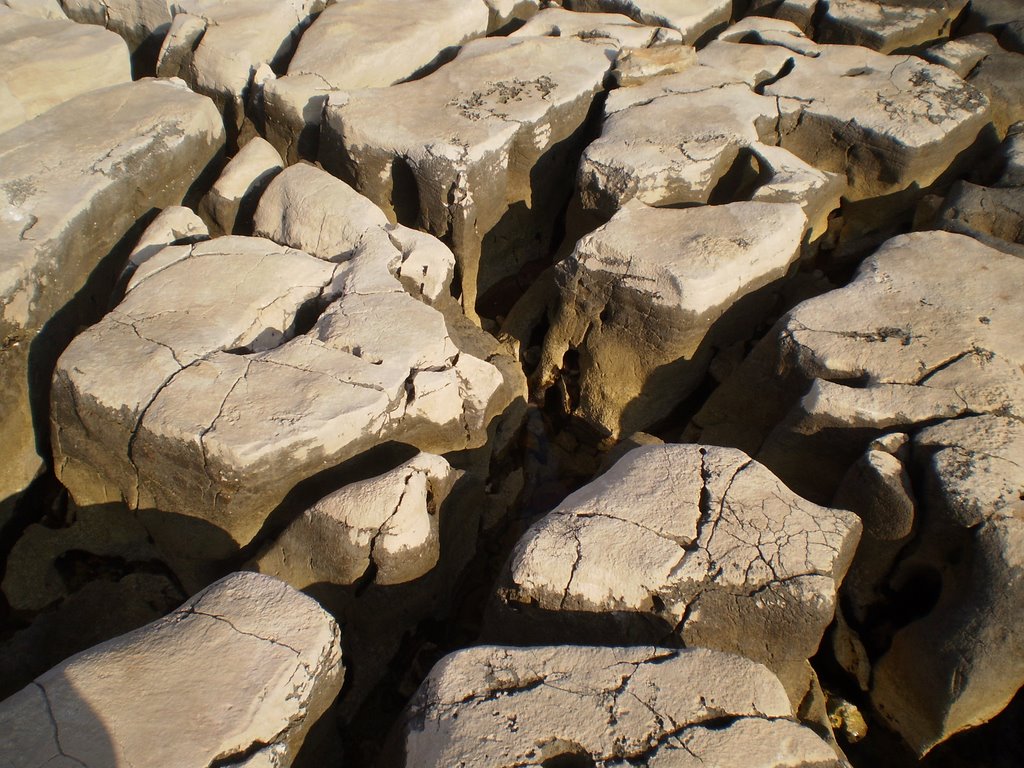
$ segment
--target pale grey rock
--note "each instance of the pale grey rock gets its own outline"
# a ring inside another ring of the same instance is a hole
[[[529,632],[557,632],[559,625],[584,627],[588,615],[606,616],[608,625],[633,634],[619,641],[634,642],[651,633],[683,643],[737,653],[765,664],[782,676],[795,707],[806,692],[806,660],[814,654],[834,614],[837,589],[854,554],[861,526],[854,513],[817,506],[798,497],[761,465],[734,449],[689,445],[642,446],[630,452],[601,477],[576,492],[526,532],[513,551],[499,598],[511,611],[505,621],[538,622]]]
[[[611,65],[607,49],[577,40],[542,37],[470,41],[455,60],[424,79],[383,89],[370,89],[332,96],[327,106],[319,158],[325,168],[347,180],[386,212],[389,218],[426,231],[451,243],[460,269],[463,307],[469,317],[477,316],[477,298],[531,261],[549,257],[547,242],[552,236],[552,212],[567,194],[565,165],[574,160],[570,148]],[[380,114],[389,114],[389,121],[381,123]]]
[[[1024,121],[1010,127],[1007,137],[1002,146],[1004,162],[1002,174],[994,186],[1001,187],[1024,187]]]
[[[930,62],[944,66],[954,71],[961,77],[966,78],[978,63],[987,56],[1000,50],[999,44],[995,37],[987,33],[977,33],[967,36],[942,42],[928,48],[921,53],[921,57]]]
[[[0,274],[0,368],[3,372],[0,401],[0,441],[4,446],[4,460],[0,465],[0,501],[20,492],[39,471],[47,455],[46,402],[52,365],[80,323],[94,322],[86,301],[102,307],[107,298],[83,292],[92,273],[110,269],[109,253],[151,209],[178,204],[203,171],[223,149],[223,123],[210,101],[191,92],[180,82],[147,80],[108,87],[82,94],[0,135],[0,164],[5,169],[0,186],[0,239],[5,254]],[[62,312],[59,327],[49,321]]]
[[[438,514],[459,474],[442,457],[422,453],[382,475],[347,485],[323,498],[296,518],[253,562],[261,572],[272,575],[300,590],[321,582],[339,585],[354,585],[368,575],[375,584],[388,585],[410,582],[429,573],[438,563],[440,547]]]
[[[804,56],[815,56],[820,52],[821,46],[806,36],[803,30],[791,21],[785,19],[759,16],[749,16],[738,21],[717,36],[716,42],[754,43],[781,47]]]
[[[604,648],[581,646],[546,646],[531,648],[482,646],[453,653],[437,663],[408,707],[395,737],[391,765],[538,766],[573,760],[617,768],[628,765],[677,766],[715,765],[731,768],[837,768],[840,764],[830,747],[809,729],[794,722],[788,701],[779,682],[767,669],[746,659],[706,649]]]
[[[290,766],[310,727],[334,701],[343,681],[339,626],[312,600],[275,579],[250,573],[235,573],[204,590],[167,617],[70,658],[0,704],[0,750],[10,766],[74,765],[125,766],[209,765],[236,758],[276,767]]]
[[[925,517],[913,549],[892,578],[896,588],[922,571],[935,574],[939,589],[937,601],[926,615],[897,630],[890,648],[875,664],[871,692],[872,704],[920,755],[959,731],[984,723],[1003,710],[1024,683],[1024,633],[1018,620],[1024,601],[1024,428],[1019,418],[988,415],[949,421],[923,430],[914,437],[914,448],[924,480]]]
[[[410,3],[405,0],[343,0],[328,7],[305,32],[288,67],[287,76],[268,80],[262,90],[265,129],[268,139],[291,163],[300,157],[315,159],[323,110],[331,92],[390,86],[436,66],[451,58],[463,42],[486,35],[488,29],[489,9],[482,0],[435,0],[429,3]]]
[[[1024,321],[1020,306],[1005,289],[1024,278],[1024,262],[958,234],[923,232],[893,238],[864,262],[850,285],[804,302],[781,319],[734,375],[708,399],[686,434],[691,440],[736,446],[765,463],[800,495],[816,500],[829,501],[848,467],[862,455],[871,439],[918,425],[973,414],[996,413],[1019,417],[1024,390],[1018,329]]]
[[[663,75],[677,74],[688,70],[697,64],[696,52],[691,46],[681,45],[659,45],[651,47],[623,49],[617,57],[612,74],[616,84],[620,88],[641,83],[652,77]]]
[[[1000,137],[1005,136],[1011,124],[1024,120],[1024,54],[997,49],[980,60],[972,69],[966,79],[968,83],[986,96],[991,104],[991,119]]]
[[[615,13],[577,13],[557,7],[551,7],[542,10],[513,33],[510,37],[534,37],[538,36],[571,37],[606,45],[609,40],[619,48],[646,48],[663,44],[681,45],[682,37],[678,30],[665,27],[653,27],[634,21],[627,16]]]
[[[141,264],[169,245],[187,244],[210,238],[208,226],[192,209],[182,206],[168,206],[159,213],[141,235],[130,255],[120,280],[126,282]]]
[[[272,180],[284,168],[284,161],[271,144],[260,137],[255,137],[243,147],[227,165],[200,205],[200,211],[210,222],[214,235],[229,234],[251,234],[253,224],[252,220],[260,196]]]
[[[141,54],[147,57],[157,49],[172,20],[172,13],[168,0],[60,0],[61,5],[68,18],[80,23],[103,26],[124,38],[133,54]]]
[[[540,10],[541,0],[483,0],[489,11],[489,17],[488,34],[507,29],[510,25],[516,25],[528,20]]]
[[[571,256],[556,266],[557,291],[547,310],[550,329],[545,338],[535,383],[540,392],[557,385],[562,388],[567,410],[612,437],[648,427],[664,417],[696,387],[707,368],[713,347],[730,344],[760,317],[755,303],[727,322],[718,323],[740,301],[784,277],[799,255],[807,221],[799,205],[749,202],[681,209],[654,209],[634,202],[624,208],[607,224],[581,240]],[[578,357],[579,372],[562,372],[569,351]]]
[[[670,27],[680,32],[686,44],[693,45],[714,30],[727,24],[731,17],[733,0],[566,0],[564,5],[573,11],[621,13],[645,25]]]
[[[59,0],[0,0],[0,6],[4,6],[20,13],[46,19],[66,20],[67,16],[64,11]]]
[[[956,232],[982,239],[986,236],[1010,243],[1024,245],[1024,187],[984,187],[960,180],[953,185],[938,215],[938,227],[952,232]],[[987,245],[998,247],[991,239],[984,239]]]
[[[155,74],[160,77],[173,77],[178,75],[187,64],[206,31],[208,24],[204,18],[187,13],[178,13],[174,17],[162,42],[157,56]]]
[[[94,27],[70,23],[66,18],[31,15],[22,12],[20,7],[11,9],[0,5],[0,133],[46,111],[55,106],[88,91],[131,81],[131,68],[128,53],[124,43],[117,35]]]

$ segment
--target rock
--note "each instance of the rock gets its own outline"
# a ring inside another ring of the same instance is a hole
[[[691,46],[677,45],[661,45],[653,47],[624,48],[617,57],[612,75],[617,86],[624,87],[639,84],[652,77],[683,72],[696,65],[697,61],[695,50]]]
[[[309,729],[332,702],[343,684],[339,627],[314,601],[272,578],[237,572],[204,590],[167,617],[70,658],[0,704],[0,749],[12,766],[40,766],[57,762],[112,766],[212,765],[220,761],[246,759],[246,765],[289,766]]]
[[[649,427],[666,415],[701,382],[714,348],[731,344],[759,319],[757,293],[784,277],[799,255],[806,222],[799,205],[744,202],[726,205],[679,209],[654,209],[634,203],[621,210],[609,223],[581,240],[571,256],[556,266],[557,295],[548,310],[549,326],[535,378],[540,393],[557,383],[563,389],[567,410],[612,437]],[[638,231],[645,233],[642,243],[635,238]]]
[[[517,648],[482,646],[453,653],[437,663],[408,707],[394,737],[392,765],[452,765],[475,766],[561,765],[573,762],[622,768],[640,763],[651,766],[743,765],[752,768],[791,766],[839,768],[835,753],[811,730],[791,721],[792,713],[780,684],[766,668],[739,657],[705,649],[675,651],[658,648],[603,648],[580,646]]]
[[[847,175],[847,199],[855,200],[890,194],[911,188],[923,188],[933,182],[950,164],[952,158],[972,145],[982,128],[992,119],[986,98],[947,69],[928,64],[915,57],[887,57],[858,47],[826,46],[815,56],[794,56],[792,71],[764,88],[765,94],[779,99],[779,145],[820,170]]]
[[[848,467],[862,455],[871,439],[915,426],[974,413],[1018,414],[1024,393],[1024,375],[1019,371],[1023,353],[1015,330],[1024,320],[1020,308],[1004,288],[1024,278],[1024,262],[958,234],[923,232],[893,238],[863,263],[850,285],[804,302],[783,317],[750,354],[736,374],[708,399],[686,433],[688,439],[737,447],[763,462],[797,493],[816,501],[830,501]]]
[[[226,234],[252,234],[252,219],[260,196],[271,181],[284,167],[283,161],[274,147],[262,138],[256,137],[246,144],[228,164],[202,202],[200,210],[211,223],[215,235]]]
[[[1012,125],[1002,146],[1004,161],[1004,166],[1002,170],[1002,174],[994,186],[999,187],[1024,187],[1024,122]]]
[[[999,44],[995,37],[987,33],[978,33],[960,38],[948,40],[930,47],[921,52],[921,57],[930,62],[944,66],[954,71],[962,78],[966,78],[978,63],[987,56],[1000,50]]]
[[[149,65],[147,74],[152,74],[152,65],[149,59],[153,58],[172,21],[172,14],[167,0],[120,0],[113,2],[106,0],[59,0],[67,17],[79,23],[103,26],[124,38],[137,62],[145,59]]]
[[[426,78],[385,89],[373,89],[332,96],[326,110],[319,161],[381,207],[392,220],[424,230],[451,243],[460,270],[463,305],[468,316],[476,317],[478,300],[504,279],[514,277],[525,264],[550,258],[548,244],[552,237],[553,213],[568,195],[565,170],[574,160],[573,147],[611,62],[604,48],[573,39],[523,38],[478,40],[468,43],[456,59]],[[381,113],[394,117],[386,125],[379,122]]]
[[[529,37],[544,36],[574,38],[606,44],[610,42],[619,48],[635,48],[644,49],[661,44],[681,44],[681,35],[678,30],[662,27],[652,27],[637,22],[624,15],[616,13],[575,13],[556,6],[542,10],[509,36],[512,37]],[[692,50],[687,46],[684,50]]]
[[[0,132],[10,129],[74,97],[92,90],[131,81],[131,69],[127,50],[122,40],[113,34],[96,28],[70,23],[64,18],[22,14],[20,5],[11,11],[5,5],[0,7]]]
[[[681,33],[685,44],[694,45],[730,21],[733,4],[732,0],[566,0],[565,6],[573,11],[622,13],[640,23],[651,26],[661,26],[676,29]]]
[[[795,707],[806,691],[806,660],[814,654],[834,614],[836,591],[852,558],[861,527],[853,513],[816,506],[794,495],[765,468],[734,449],[685,445],[644,446],[628,453],[604,475],[573,494],[526,533],[514,549],[500,595],[508,615],[496,633],[519,624],[528,638],[584,639],[580,628],[614,642],[647,642],[655,638],[737,653],[763,663],[783,677]]]
[[[990,118],[994,124],[1001,138],[1005,135],[1010,125],[1024,119],[1024,54],[998,50],[981,59],[966,78],[967,82],[985,95],[988,99],[991,106]]]
[[[917,540],[892,577],[894,588],[914,589],[911,585],[932,582],[934,590],[919,607],[930,611],[896,631],[890,647],[875,664],[871,693],[873,705],[920,755],[956,733],[987,721],[1001,711],[1024,683],[1024,634],[1017,619],[1024,604],[1024,522],[1024,429],[1019,418],[985,415],[945,422],[922,430],[914,437],[914,454],[924,478],[924,514]]]
[[[489,17],[488,34],[505,31],[511,26],[518,25],[527,20],[537,13],[541,4],[540,0],[483,0],[489,11]]]
[[[313,250],[313,256],[260,238],[224,237],[189,246],[168,247],[142,265],[132,278],[123,301],[105,319],[79,336],[62,357],[54,381],[54,423],[59,477],[80,504],[126,500],[179,569],[183,558],[205,563],[226,556],[253,539],[270,513],[296,484],[386,441],[401,441],[439,454],[485,444],[488,426],[519,395],[522,384],[508,365],[483,361],[495,352],[448,329],[444,315],[401,289],[400,268],[421,261],[395,245],[386,229],[331,205],[329,195],[295,196],[296,167],[281,174],[266,191],[256,215],[257,229],[276,221],[275,238]],[[357,248],[346,252],[345,233],[358,238]],[[146,370],[125,387],[125,371]],[[344,185],[309,167],[307,171],[340,187]],[[349,189],[349,195],[364,207],[373,207]]]
[[[449,60],[465,41],[487,34],[489,11],[483,0],[439,0],[429,3],[410,3],[405,0],[346,0],[329,6],[305,32],[288,67],[287,76],[269,80],[263,88],[264,114],[268,139],[291,163],[300,157],[316,159],[322,113],[328,97],[332,92],[389,86],[430,70]]]
[[[874,0],[828,0],[825,4],[825,12],[816,18],[815,39],[821,42],[864,46],[885,53],[915,46],[948,36],[951,25],[967,4],[967,0],[911,0],[907,2],[878,2]]]
[[[0,402],[0,441],[5,446],[0,477],[0,509],[26,487],[48,457],[47,397],[53,364],[80,324],[95,321],[95,306],[103,306],[108,299],[102,287],[119,256],[106,257],[151,209],[177,204],[222,149],[224,133],[220,118],[210,101],[191,92],[179,82],[143,81],[99,89],[76,97],[0,135],[0,162],[5,170],[0,195],[0,236],[5,254],[0,293],[0,369],[3,373]]]
[[[46,19],[64,20],[68,18],[58,0],[0,0],[0,6],[4,6],[20,13]]]
[[[822,47],[806,36],[802,28],[788,19],[757,16],[749,16],[737,21],[720,34],[714,42],[751,43],[781,47],[803,56],[816,56]]]
[[[442,506],[458,475],[443,458],[422,453],[383,475],[348,485],[322,499],[291,523],[272,545],[257,557],[255,563],[261,572],[273,574],[299,589],[321,582],[340,585],[352,585],[367,577],[375,583],[386,585],[411,581],[426,574],[437,564],[440,552],[437,509]]]
[[[158,56],[160,77],[182,77],[195,91],[211,97],[222,111],[227,125],[233,136],[242,128],[248,96],[254,73],[264,63],[280,71],[289,59],[302,32],[325,6],[325,0],[249,0],[243,8],[230,0],[181,0],[171,4],[175,18]],[[191,18],[177,21],[179,14],[188,14]]]
[[[125,284],[139,266],[167,246],[189,244],[209,239],[209,229],[203,220],[191,209],[183,206],[169,206],[161,211],[141,235],[129,257],[120,279]]]
[[[939,214],[939,225],[942,229],[976,237],[983,235],[1024,246],[1024,188],[1018,187],[989,188],[958,180],[952,187]],[[989,239],[985,244],[993,246]]]

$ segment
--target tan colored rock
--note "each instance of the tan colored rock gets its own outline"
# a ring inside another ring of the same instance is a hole
[[[975,237],[991,247],[1000,248],[998,240],[1011,244],[1024,245],[1024,187],[985,187],[958,180],[951,188],[938,215],[938,226],[943,229]]]
[[[686,71],[697,64],[696,52],[692,47],[683,45],[659,45],[661,46],[623,49],[617,57],[612,74],[618,87],[636,85],[656,76],[674,74]]]
[[[946,41],[930,47],[921,53],[921,57],[933,63],[944,66],[954,71],[961,77],[966,78],[978,63],[988,55],[998,52],[1000,48],[999,44],[995,37],[987,33],[977,33],[972,35]]]
[[[4,446],[4,460],[0,464],[0,509],[36,475],[48,454],[46,406],[51,368],[79,324],[95,321],[89,300],[102,307],[108,299],[83,291],[91,274],[111,270],[108,254],[150,210],[180,203],[191,186],[223,148],[224,132],[220,118],[210,101],[191,92],[181,82],[143,81],[118,85],[80,95],[0,135],[0,162],[5,172],[0,188],[0,239],[5,254],[0,274],[0,367],[3,372],[0,401],[0,441]],[[63,313],[59,324],[49,323],[56,314]]]
[[[679,31],[682,35],[684,44],[693,45],[710,33],[729,22],[732,11],[732,0],[566,0],[565,6],[573,11],[622,13],[645,25],[670,27]]]
[[[167,0],[60,0],[61,6],[69,18],[76,22],[103,26],[123,37],[134,55],[149,58],[159,49],[162,38],[169,28],[173,15]]]
[[[911,0],[907,2],[877,2],[873,0],[828,0],[826,12],[816,20],[816,39],[821,42],[864,46],[885,53],[917,45],[948,36],[954,21],[967,4],[966,0]]]
[[[131,68],[127,50],[122,40],[114,34],[92,27],[71,23],[65,18],[30,15],[0,5],[0,128],[2,132],[36,116],[57,105],[88,91],[131,81]]]
[[[1010,127],[1008,135],[1002,146],[1004,161],[1002,174],[994,186],[1001,187],[1024,187],[1024,121]]]
[[[0,751],[11,766],[71,765],[130,766],[209,765],[236,758],[248,765],[290,766],[309,728],[332,703],[343,681],[339,626],[312,600],[274,579],[250,573],[235,573],[203,591],[167,617],[69,659],[0,704]]]
[[[584,41],[596,41],[601,45],[610,41],[620,48],[646,48],[662,44],[682,44],[681,35],[678,30],[662,27],[644,25],[618,13],[577,13],[556,6],[542,10],[513,33],[510,37],[529,37],[544,36],[577,38]]]
[[[200,205],[200,210],[214,226],[214,234],[251,234],[253,223],[252,219],[260,196],[272,180],[285,167],[282,158],[270,143],[257,136],[246,144],[228,164]]]
[[[557,294],[548,307],[549,325],[535,379],[540,392],[556,384],[563,388],[566,410],[613,437],[653,425],[693,391],[705,373],[713,348],[733,343],[760,315],[756,304],[732,312],[736,303],[783,278],[799,255],[806,222],[799,205],[743,202],[728,205],[678,209],[656,209],[633,203],[622,209],[609,223],[581,240],[571,256],[556,266]],[[578,372],[563,371],[570,355],[578,358]]]
[[[489,11],[490,16],[488,28],[488,33],[490,34],[508,29],[510,25],[516,25],[529,19],[539,11],[541,4],[541,0],[483,0]]]
[[[603,48],[575,39],[538,38],[478,40],[468,43],[456,59],[424,79],[383,89],[372,89],[333,96],[327,107],[319,161],[381,207],[391,219],[426,231],[451,243],[460,268],[463,305],[468,315],[475,318],[478,298],[530,262],[548,258],[553,212],[567,195],[565,167],[573,157],[570,147],[611,64]],[[386,124],[379,121],[381,113],[392,116]]]
[[[58,0],[0,0],[0,6],[4,6],[20,13],[46,19],[66,20],[67,16]]]
[[[436,665],[409,706],[397,734],[391,765],[534,766],[572,760],[619,768],[629,765],[678,766],[717,765],[730,768],[839,767],[835,754],[814,732],[792,721],[790,708],[780,684],[766,668],[739,657],[703,649],[675,651],[656,648],[602,648],[582,646],[545,646],[526,649],[484,645],[448,655]]]
[[[192,209],[182,206],[169,206],[161,211],[143,232],[129,256],[128,261],[120,279],[126,282],[141,264],[169,245],[189,244],[209,238],[209,230],[206,224]]]
[[[305,32],[288,66],[287,76],[268,80],[262,90],[266,136],[290,163],[300,157],[316,159],[322,113],[328,97],[332,92],[389,86],[436,67],[452,57],[463,42],[486,35],[488,29],[489,9],[482,0],[435,0],[429,3],[410,3],[405,0],[343,0],[329,6]]]
[[[1024,54],[997,49],[980,60],[967,76],[967,82],[984,94],[991,104],[991,118],[1000,137],[1004,136],[1011,125],[1024,119],[1024,58]]]
[[[765,468],[734,449],[685,445],[637,447],[599,478],[573,494],[526,533],[514,549],[500,598],[513,612],[504,620],[522,622],[528,637],[547,632],[562,639],[585,626],[589,616],[605,616],[605,624],[589,628],[619,642],[646,642],[645,636],[675,637],[687,646],[704,646],[743,655],[765,664],[782,676],[795,706],[803,698],[806,682],[802,672],[834,615],[836,591],[853,556],[861,525],[853,513],[820,507],[797,497]]]

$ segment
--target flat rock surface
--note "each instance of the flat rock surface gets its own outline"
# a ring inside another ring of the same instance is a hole
[[[567,0],[565,5],[572,10],[591,12],[615,12],[624,14],[641,23],[651,26],[664,26],[678,30],[682,35],[684,43],[692,45],[717,27],[723,26],[729,21],[732,10],[732,0]]]
[[[271,577],[240,573],[231,575],[198,594],[163,619],[70,658],[0,704],[0,749],[11,766],[74,765],[103,766],[199,766],[245,758],[269,766],[289,766],[307,731],[335,697],[343,681],[339,626],[312,600]]]
[[[777,679],[764,667],[739,657],[704,649],[674,651],[656,648],[600,648],[581,646],[518,648],[482,646],[451,654],[436,665],[408,707],[395,754],[394,765],[523,766],[581,759],[598,766],[654,765],[691,766],[711,764],[721,766],[830,768],[840,765],[833,751],[810,730],[792,721],[788,701]]]

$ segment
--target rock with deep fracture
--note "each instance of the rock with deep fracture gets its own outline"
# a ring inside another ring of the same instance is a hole
[[[0,135],[0,164],[5,168],[0,186],[0,241],[4,256],[0,277],[0,442],[4,446],[0,470],[0,510],[36,476],[49,452],[46,421],[49,380],[55,361],[79,325],[95,321],[95,307],[104,307],[117,260],[126,254],[110,252],[154,209],[179,204],[190,188],[224,148],[224,128],[211,100],[192,93],[179,81],[144,81],[117,85],[82,94]]]
[[[633,449],[604,475],[573,494],[526,533],[514,549],[500,595],[504,618],[514,633],[519,622],[525,636],[585,640],[603,632],[613,642],[649,642],[654,639],[731,651],[765,664],[781,675],[796,707],[807,690],[806,660],[816,652],[824,631],[833,618],[837,589],[853,556],[861,526],[854,513],[817,506],[795,495],[764,467],[735,449],[686,445],[656,445]]]
[[[668,44],[685,51],[690,50],[689,46],[680,46],[681,36],[678,30],[662,27],[644,25],[618,13],[577,13],[558,7],[549,7],[539,12],[513,33],[511,37],[539,36],[572,37],[605,45],[610,41],[620,48],[637,48],[641,49]]]
[[[218,765],[239,764],[282,767],[291,765],[310,727],[332,703],[343,683],[339,627],[316,602],[275,579],[251,573],[234,573],[198,594],[167,617],[70,658],[0,704],[0,751],[8,764],[19,768],[49,765],[120,766]]]
[[[630,765],[693,767],[711,765],[733,768],[836,768],[842,765],[830,747],[809,729],[795,722],[783,688],[769,670],[746,659],[707,649],[673,650],[649,647],[605,648],[582,646],[546,646],[530,648],[483,646],[456,652],[438,662],[409,705],[393,736],[389,766],[457,765],[498,767],[584,764],[623,768]]]
[[[329,6],[302,36],[285,76],[267,80],[262,87],[266,136],[291,163],[299,157],[315,159],[323,110],[329,93],[393,85],[445,62],[466,41],[487,34],[489,10],[483,0],[438,0],[428,3],[411,3],[406,0],[345,0]]]
[[[7,130],[79,94],[131,80],[130,60],[124,43],[118,36],[95,27],[69,23],[67,19],[42,18],[0,6],[0,132]]]
[[[567,168],[575,162],[575,143],[611,63],[609,49],[572,39],[531,37],[468,42],[457,58],[424,79],[383,89],[370,89],[332,96],[326,109],[319,158],[325,168],[350,181],[388,214],[388,218],[429,232],[450,243],[460,266],[463,303],[467,314],[476,317],[477,298],[531,262],[548,258],[555,212],[568,196]],[[380,114],[389,114],[389,120],[381,123]]]
[[[571,256],[556,266],[557,291],[548,309],[549,327],[535,381],[541,392],[554,385],[562,387],[566,409],[605,433],[616,435],[644,429],[664,417],[700,383],[714,349],[742,339],[761,317],[759,292],[784,277],[799,255],[807,219],[798,204],[743,202],[726,205],[678,209],[655,209],[634,202],[619,212],[610,222],[581,240]]]
[[[277,151],[264,139],[256,137],[246,144],[232,159],[202,201],[199,209],[210,223],[214,235],[233,234],[247,235],[252,233],[253,217],[260,196],[272,180],[283,168],[283,161]]]
[[[708,34],[728,23],[733,10],[733,0],[566,0],[565,6],[573,11],[622,13],[640,23],[651,26],[661,26],[679,30],[685,44],[693,45]]]

